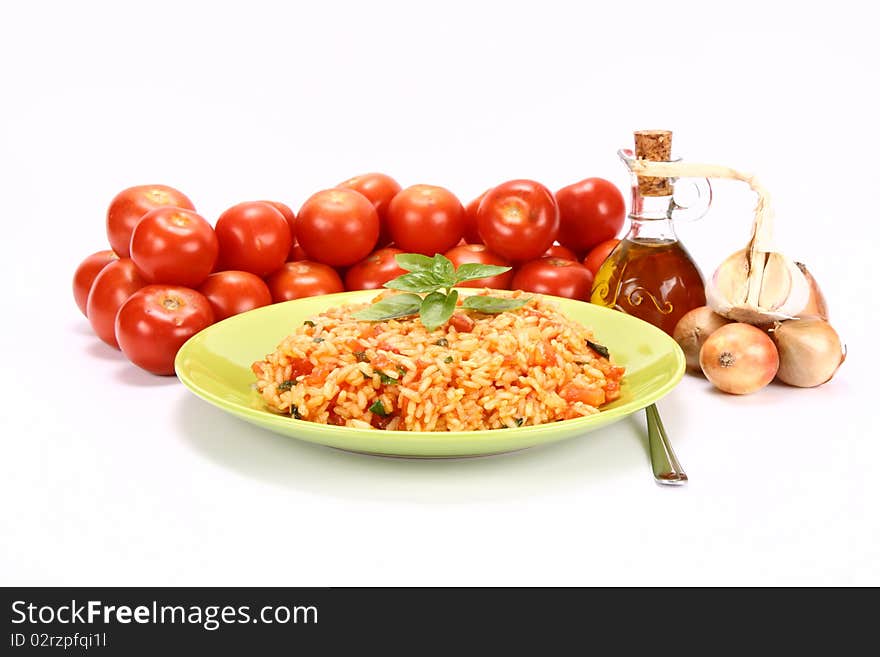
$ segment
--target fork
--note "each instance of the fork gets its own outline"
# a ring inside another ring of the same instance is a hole
[[[658,410],[654,403],[646,408],[646,414],[651,461],[655,480],[659,485],[683,485],[688,481],[688,477],[680,465],[668,438]]]

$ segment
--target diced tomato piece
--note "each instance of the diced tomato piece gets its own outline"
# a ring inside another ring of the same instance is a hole
[[[605,402],[605,394],[604,390],[597,388],[589,388],[575,384],[568,384],[560,390],[560,395],[566,402],[573,403],[579,401],[591,406],[597,407]]]
[[[542,366],[551,365],[556,362],[556,351],[548,339],[544,339],[536,344],[530,355],[529,366]]]
[[[365,347],[359,340],[355,339],[350,339],[346,341],[346,347],[353,352],[359,352],[364,351]]]
[[[625,367],[619,366],[612,366],[609,370],[606,375],[606,379],[615,381],[619,381],[622,377],[625,372]]]
[[[399,348],[395,347],[384,341],[378,344],[376,348],[393,353],[400,354],[401,352]]]
[[[340,416],[334,411],[330,411],[328,419],[328,424],[336,426],[341,426],[345,425],[346,420]]]
[[[306,385],[315,387],[323,385],[327,377],[335,368],[335,366],[330,364],[325,364],[313,369],[309,375],[305,377],[303,381]]]
[[[460,333],[467,333],[472,331],[475,326],[475,321],[464,313],[454,313],[450,320],[451,325]]]
[[[365,330],[360,333],[359,337],[363,339],[369,339],[374,338],[379,335],[382,331],[379,324],[372,324],[369,328]]]
[[[620,383],[615,380],[608,380],[604,389],[605,391],[606,400],[609,401],[616,399],[620,396]]]
[[[394,362],[382,353],[378,354],[372,359],[371,364],[375,371],[387,371],[385,370],[394,371]]]
[[[291,379],[295,379],[302,375],[310,374],[314,368],[313,364],[308,359],[296,358],[290,362],[291,370]]]

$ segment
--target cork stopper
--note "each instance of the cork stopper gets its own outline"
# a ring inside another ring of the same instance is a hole
[[[668,130],[640,130],[634,132],[635,142],[635,158],[653,161],[671,161],[671,150],[672,132]],[[639,193],[644,196],[668,196],[672,194],[672,185],[670,180],[666,178],[639,176],[638,181]]]

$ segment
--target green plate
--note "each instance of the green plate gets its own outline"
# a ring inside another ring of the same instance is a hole
[[[255,378],[249,366],[275,350],[277,344],[307,318],[337,305],[364,302],[375,297],[376,291],[361,291],[306,298],[264,307],[226,319],[200,332],[184,344],[176,358],[175,367],[180,380],[196,395],[235,416],[280,434],[341,449],[378,455],[416,457],[454,457],[487,455],[508,452],[581,435],[607,425],[648,406],[665,395],[680,381],[685,369],[684,355],[674,340],[656,327],[631,316],[584,302],[551,297],[568,317],[593,328],[597,341],[608,347],[616,362],[628,368],[621,385],[622,396],[595,415],[543,425],[485,431],[455,432],[392,432],[323,425],[277,415],[263,409],[259,398],[251,387]]]

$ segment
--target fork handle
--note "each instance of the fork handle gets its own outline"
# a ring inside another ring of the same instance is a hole
[[[658,410],[654,403],[646,408],[647,425],[651,460],[655,481],[662,485],[682,485],[688,481],[688,477],[680,465],[669,441]]]

